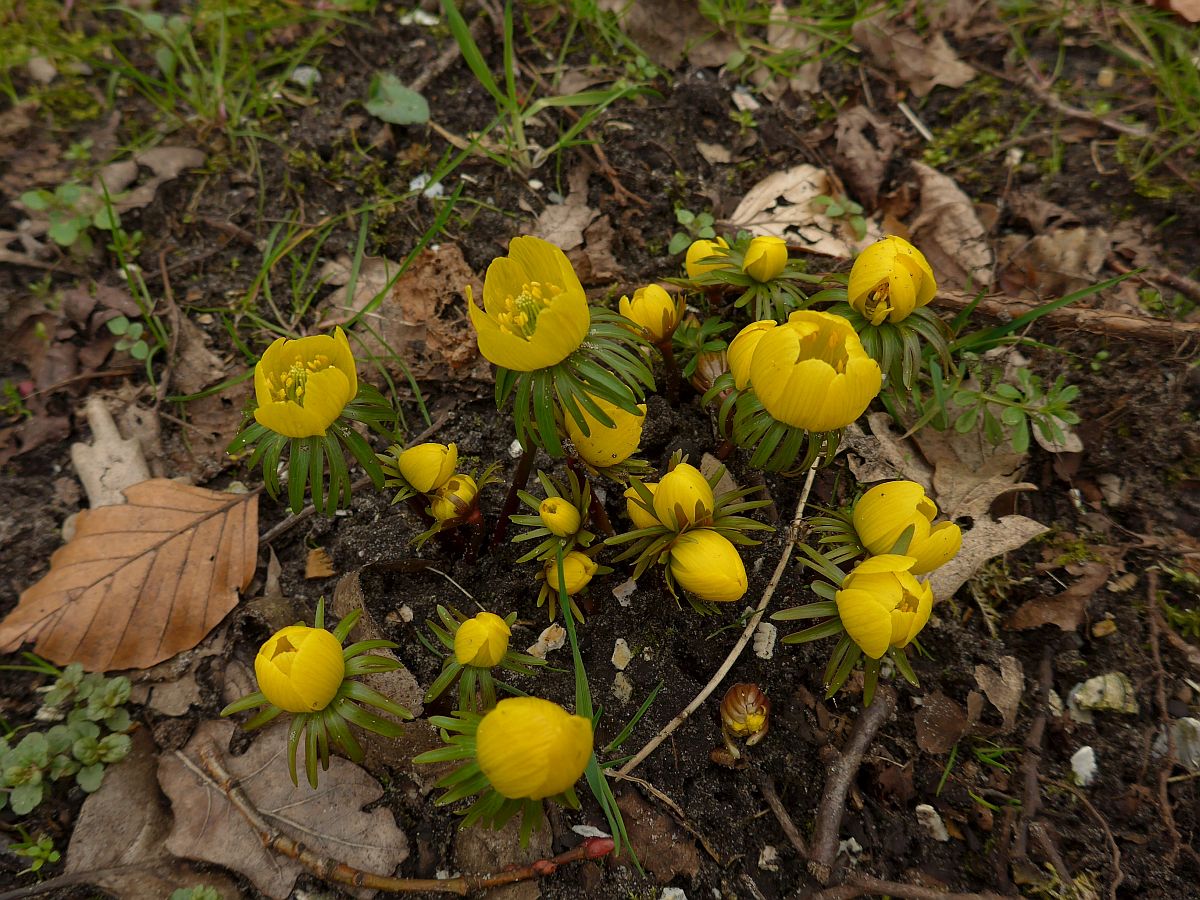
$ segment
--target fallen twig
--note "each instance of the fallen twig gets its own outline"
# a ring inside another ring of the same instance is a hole
[[[756,773],[756,782],[768,806],[776,818],[789,841],[799,854],[803,857],[808,857],[809,853],[807,846],[776,790],[773,779],[765,773]]]
[[[808,900],[847,900],[865,895],[884,895],[911,900],[1005,900],[1001,896],[993,893],[959,893],[947,892],[932,888],[880,879],[864,874],[853,874],[842,884],[809,895]]]
[[[1053,677],[1054,644],[1046,644],[1039,668],[1039,683],[1033,702],[1036,713],[1033,723],[1026,737],[1021,766],[1024,788],[1020,815],[1015,824],[1010,858],[1021,859],[1027,858],[1029,828],[1041,806],[1039,779],[1043,739],[1048,716],[1048,699]]]
[[[1066,782],[1056,781],[1042,777],[1043,781],[1073,794],[1084,806],[1096,821],[1105,835],[1105,839],[1110,853],[1113,872],[1113,877],[1108,890],[1110,900],[1117,900],[1117,889],[1124,880],[1124,874],[1120,866],[1121,854],[1110,827],[1107,821],[1090,801],[1085,794],[1072,784]]]
[[[1166,735],[1167,751],[1159,770],[1158,787],[1160,815],[1169,840],[1169,846],[1165,861],[1168,867],[1175,866],[1183,842],[1175,821],[1172,804],[1170,799],[1168,779],[1177,761],[1175,740],[1170,721],[1165,683],[1166,675],[1161,656],[1160,635],[1165,626],[1159,607],[1158,589],[1159,585],[1158,570],[1150,569],[1147,579],[1147,607],[1149,612],[1150,640],[1151,655],[1154,666],[1155,692],[1159,729]]]
[[[677,824],[699,841],[706,852],[716,863],[723,864],[722,857],[707,839],[688,819],[682,808],[671,798],[647,780],[635,775],[621,775],[617,773],[609,773],[610,777],[631,782],[637,785],[663,804],[672,814]]]

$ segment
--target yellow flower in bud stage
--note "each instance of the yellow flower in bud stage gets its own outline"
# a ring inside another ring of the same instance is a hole
[[[694,279],[707,272],[728,267],[728,263],[723,261],[719,258],[703,261],[710,257],[725,257],[724,251],[728,249],[728,245],[723,238],[718,237],[713,240],[700,239],[693,242],[689,247],[686,254],[685,265],[688,277]]]
[[[750,363],[760,340],[768,331],[776,327],[778,323],[773,320],[760,320],[745,326],[737,335],[728,347],[727,353],[730,371],[733,375],[736,389],[743,390],[750,384]]]
[[[511,631],[505,620],[497,615],[489,612],[481,612],[473,617],[462,622],[454,635],[454,653],[456,661],[462,665],[470,665],[483,668],[490,668],[500,663],[508,649]]]
[[[652,284],[635,291],[632,300],[623,295],[619,302],[619,313],[634,322],[646,331],[651,341],[660,342],[669,338],[675,331],[682,317],[684,306],[682,297],[673,297],[660,285]]]
[[[919,633],[928,621],[933,603],[932,587],[927,583],[918,582],[911,572],[915,560],[907,556],[886,554],[870,557],[858,564],[846,578],[834,597],[845,631],[869,658],[880,659],[890,647],[903,648]]]
[[[561,538],[570,537],[579,531],[582,521],[581,513],[573,504],[561,497],[548,497],[542,501],[539,507],[539,515],[543,524],[554,535]]]
[[[759,236],[752,239],[745,254],[742,269],[744,274],[759,282],[768,282],[782,273],[787,264],[788,254],[786,241],[777,236]]]
[[[803,310],[792,313],[786,323],[765,332],[754,349],[750,367],[750,382],[756,395],[769,414],[779,422],[812,432],[827,432],[845,427],[856,420],[880,391],[883,380],[879,366],[864,350],[858,336],[847,319],[833,314]]]
[[[566,594],[571,597],[583,590],[590,582],[599,565],[590,557],[580,551],[570,551],[563,558],[563,568]],[[549,587],[556,595],[559,589],[557,560],[549,560],[544,567],[544,576]]]
[[[478,490],[477,484],[471,476],[463,474],[456,474],[448,480],[431,499],[429,514],[440,523],[445,523],[465,519],[475,507]]]
[[[911,526],[913,533],[904,555],[916,561],[910,570],[913,575],[924,575],[949,562],[961,548],[962,536],[960,527],[952,522],[932,523],[938,512],[935,502],[927,497],[921,485],[911,481],[891,481],[876,486],[863,495],[854,506],[852,516],[854,527],[863,546],[873,555],[890,554],[905,531]]]
[[[475,305],[469,286],[467,292],[470,317],[477,333],[479,350],[484,357],[499,366],[515,371],[528,372],[556,365],[581,345],[590,327],[590,315],[586,296],[577,276],[563,251],[554,245],[530,235],[511,239],[508,256],[494,259],[487,271],[484,284],[484,309]]]
[[[622,463],[634,453],[640,444],[646,409],[646,404],[638,404],[639,415],[633,415],[604,399],[592,397],[596,403],[614,423],[614,428],[608,428],[600,423],[581,407],[590,432],[586,437],[572,415],[568,414],[564,416],[567,433],[581,458],[595,468],[605,468]]]
[[[268,701],[286,712],[305,713],[321,711],[332,701],[345,676],[344,648],[329,630],[294,624],[279,630],[260,646],[254,665],[259,688]]]
[[[651,527],[662,524],[653,513],[649,512],[637,501],[639,497],[635,488],[630,487],[623,494],[627,501],[626,506],[627,512],[636,529]],[[643,483],[644,487],[649,491],[651,495],[655,495],[658,487],[658,483]]]
[[[673,530],[680,530],[692,525],[704,524],[711,519],[715,502],[712,488],[699,470],[687,463],[681,463],[663,477],[655,490],[653,503],[655,515],[662,524]]]
[[[413,489],[421,493],[428,493],[442,487],[455,472],[458,456],[456,444],[422,443],[401,452],[398,458],[398,466],[400,474]]]
[[[592,724],[586,719],[569,713],[559,705],[536,697],[515,697],[502,700],[480,721],[476,734],[476,758],[481,770],[497,793],[506,798],[539,800],[565,792],[573,786],[583,773],[592,754],[593,744]]]
[[[855,260],[849,276],[847,294],[850,305],[874,325],[880,325],[885,319],[894,323],[905,319],[916,309],[927,305],[936,294],[936,282],[932,270],[923,254],[907,241],[895,236],[890,236],[867,247]]]
[[[697,529],[683,533],[672,546],[670,556],[670,570],[675,582],[701,599],[712,602],[728,602],[740,599],[746,592],[748,584],[744,564],[735,546],[721,534],[708,529]]]
[[[255,420],[265,427],[286,437],[299,438],[323,436],[345,407],[356,396],[358,387],[354,358],[345,334],[339,326],[332,335],[316,335],[294,340],[279,338],[271,344],[255,367],[254,378],[257,407],[254,412]]]

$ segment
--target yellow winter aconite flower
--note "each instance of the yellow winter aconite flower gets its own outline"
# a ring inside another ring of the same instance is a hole
[[[826,432],[842,428],[857,420],[880,390],[883,380],[878,364],[866,354],[856,333],[846,318],[828,313],[803,310],[791,313],[787,322],[765,332],[754,349],[750,367],[750,384],[763,406],[772,417],[786,424],[812,432]]]
[[[769,330],[775,328],[778,323],[773,320],[760,320],[746,326],[741,330],[728,347],[727,354],[730,372],[734,375],[735,387],[743,391],[750,382],[750,363],[760,340]]]
[[[490,612],[481,612],[461,623],[454,636],[454,651],[455,659],[459,664],[490,668],[500,663],[507,651],[511,632],[506,620]]]
[[[869,658],[879,659],[892,647],[903,648],[922,630],[929,619],[933,602],[932,587],[927,583],[918,582],[911,572],[915,560],[907,556],[886,554],[870,557],[859,564],[846,578],[835,596],[838,612],[847,633]]]
[[[849,276],[848,289],[848,300],[851,306],[874,325],[880,325],[885,319],[894,323],[905,319],[916,309],[927,305],[936,294],[936,282],[931,268],[921,252],[906,240],[895,236],[890,236],[867,247],[854,262]]]
[[[562,538],[570,537],[578,532],[582,521],[581,513],[573,504],[561,497],[549,497],[542,501],[539,507],[539,515],[543,524],[556,536]]]
[[[743,562],[735,546],[721,534],[708,529],[696,529],[682,534],[671,547],[670,570],[675,582],[704,601],[725,602],[739,600],[747,591],[747,577]]]
[[[622,463],[634,453],[640,444],[646,409],[646,404],[638,404],[639,415],[633,415],[604,399],[592,397],[596,403],[614,423],[613,429],[603,426],[584,409],[582,409],[590,433],[586,436],[571,414],[564,416],[567,432],[581,458],[595,468],[605,468]]]
[[[908,527],[912,527],[913,533],[904,555],[916,561],[910,570],[913,575],[924,575],[949,562],[961,548],[962,536],[960,526],[951,522],[932,523],[938,512],[935,502],[927,497],[921,485],[911,481],[893,481],[877,485],[862,496],[854,506],[852,517],[855,529],[864,547],[872,554],[889,554]]]
[[[659,521],[668,528],[679,530],[692,525],[703,524],[711,519],[715,502],[712,489],[700,471],[688,463],[680,463],[662,478],[654,494],[654,512]]]
[[[470,316],[477,333],[479,350],[484,357],[499,366],[515,371],[528,372],[556,365],[581,345],[590,327],[590,316],[586,296],[577,276],[563,251],[554,245],[530,235],[511,239],[508,256],[495,258],[487,270],[484,285],[484,309],[475,306],[469,286],[467,291]]]
[[[655,515],[645,509],[637,500],[639,496],[635,488],[631,487],[622,494],[626,499],[626,506],[627,512],[635,528],[638,529],[656,526],[661,524]],[[657,492],[658,483],[643,483],[644,487],[649,491],[652,496]]]
[[[592,754],[593,736],[591,723],[583,717],[571,714],[557,704],[535,697],[515,697],[502,700],[480,721],[476,735],[476,757],[481,770],[497,793],[511,799],[541,799],[562,793],[571,788],[583,773]]]
[[[718,269],[726,268],[728,264],[719,258],[703,261],[710,257],[722,257],[726,255],[723,251],[728,250],[728,245],[723,238],[718,237],[713,240],[700,239],[693,242],[689,247],[686,254],[685,265],[688,277],[694,279],[707,272]]]
[[[566,593],[570,596],[577,594],[588,585],[598,568],[598,564],[590,557],[580,551],[572,551],[563,556],[563,568]],[[559,589],[557,560],[549,560],[544,567],[544,576],[549,587],[556,594]]]
[[[421,493],[427,493],[441,488],[454,473],[458,456],[456,444],[423,443],[402,451],[398,458],[398,467],[401,475],[413,489]]]
[[[470,475],[456,474],[448,480],[437,492],[431,500],[429,512],[437,521],[442,523],[466,518],[474,507],[478,493],[477,483]]]
[[[268,701],[286,712],[299,713],[315,712],[324,709],[331,701],[341,685],[345,675],[343,648],[337,638],[327,629],[294,624],[279,630],[261,646],[255,659],[255,672],[259,688]]]
[[[619,302],[619,313],[634,322],[646,331],[652,341],[659,342],[669,338],[675,331],[682,317],[684,306],[682,297],[674,298],[660,285],[652,284],[635,291],[632,300],[626,296],[622,296]]]
[[[752,239],[745,253],[742,272],[758,282],[767,282],[777,277],[785,268],[788,260],[787,241],[775,236],[759,236]]]
[[[357,394],[357,379],[354,358],[345,334],[339,326],[332,335],[316,335],[294,340],[279,338],[270,345],[256,366],[254,376],[257,407],[253,414],[258,423],[279,434],[293,438],[323,436],[345,407]]]

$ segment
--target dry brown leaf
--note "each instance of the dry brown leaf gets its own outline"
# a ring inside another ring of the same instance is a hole
[[[923,698],[923,703],[915,718],[915,728],[917,742],[921,749],[932,754],[943,754],[949,752],[967,731],[969,724],[967,712],[955,701],[938,691]]]
[[[549,828],[533,832],[528,846],[521,847],[519,821],[514,817],[499,831],[488,828],[476,827],[457,829],[454,838],[454,860],[459,870],[484,872],[501,870],[509,866],[528,865],[531,860],[549,856],[552,852]],[[537,881],[524,881],[486,891],[486,900],[538,900],[542,895]]]
[[[591,170],[590,166],[578,165],[570,174],[568,181],[569,187],[565,202],[548,204],[538,217],[530,233],[535,236],[554,244],[567,251],[580,247],[584,240],[584,231],[599,215],[598,211],[587,205],[587,183]]]
[[[1170,10],[1189,22],[1194,23],[1200,22],[1200,0],[1146,0],[1158,8]]]
[[[655,64],[668,70],[676,69],[686,54],[691,65],[703,67],[723,65],[738,48],[734,40],[718,31],[713,23],[701,15],[694,0],[599,0],[597,7],[616,16],[624,32],[641,47]]]
[[[672,819],[645,800],[636,791],[626,791],[616,799],[627,827],[630,844],[660,885],[666,885],[682,874],[689,878],[698,874],[700,855],[694,842]]]
[[[899,143],[896,135],[887,121],[875,115],[865,106],[858,105],[839,113],[835,133],[837,144],[835,167],[854,195],[869,212],[877,207],[879,190],[889,163]]]
[[[238,590],[247,587],[257,567],[257,495],[216,492],[155,478],[125,489],[128,503],[80,512],[73,540],[52,554],[49,573],[20,595],[18,606],[0,624],[0,652],[11,652],[25,642],[36,641],[36,653],[60,665],[78,661],[89,671],[147,667],[197,645],[237,603]]]
[[[920,246],[943,287],[972,288],[986,287],[992,283],[993,254],[986,240],[987,232],[977,216],[973,203],[951,178],[922,163],[913,162],[912,167],[918,179],[920,191],[919,213],[912,225],[913,241]]]
[[[1024,684],[1023,669],[1019,660],[1011,656],[1005,656],[1000,659],[1000,671],[998,672],[985,665],[977,665],[974,674],[977,683],[988,699],[1001,713],[1004,721],[1002,733],[1009,733],[1014,729]]]
[[[1002,266],[1008,271],[1003,284],[1017,289],[1026,288],[1036,297],[1059,296],[1076,291],[1095,283],[1113,246],[1113,242],[1107,231],[1101,228],[1059,228],[1028,238],[1018,235],[1007,235],[1000,244],[998,251]]]
[[[324,548],[311,548],[307,555],[305,569],[305,579],[320,579],[330,577],[335,574],[332,558]]]
[[[331,757],[329,770],[321,775],[319,789],[313,790],[302,778],[299,787],[291,783],[286,756],[288,725],[281,722],[261,733],[243,756],[223,755],[226,768],[256,808],[276,826],[320,856],[331,857],[368,872],[391,873],[408,855],[408,842],[387,807],[363,813],[362,808],[384,795],[378,783],[359,767],[338,756]],[[300,863],[265,849],[257,835],[220,789],[202,779],[183,762],[182,756],[198,767],[200,749],[213,746],[225,751],[235,726],[229,721],[210,721],[202,723],[182,751],[162,755],[158,769],[158,781],[171,802],[176,817],[165,846],[173,854],[225,866],[246,876],[263,893],[273,898],[288,898],[298,876],[305,871]]]
[[[1110,567],[1103,563],[1093,561],[1084,564],[1082,576],[1060,593],[1048,598],[1039,598],[1025,602],[1006,620],[1005,627],[1017,630],[1026,630],[1052,624],[1064,631],[1074,631],[1082,624],[1088,601],[1107,581],[1111,573]]]
[[[852,25],[852,34],[855,41],[865,49],[877,64],[894,72],[911,87],[914,94],[919,97],[927,95],[934,86],[961,87],[974,77],[975,70],[960,60],[940,31],[934,32],[930,38],[924,39],[911,30],[892,20],[886,11],[857,21]]]

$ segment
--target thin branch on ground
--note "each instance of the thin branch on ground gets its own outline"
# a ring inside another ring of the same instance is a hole
[[[688,819],[682,808],[671,798],[646,779],[633,775],[622,775],[610,772],[609,777],[627,781],[637,785],[663,804],[671,812],[677,823],[696,839],[700,842],[706,852],[716,863],[723,864],[722,857],[707,839]]]
[[[1015,824],[1010,858],[1021,859],[1027,858],[1029,828],[1041,806],[1039,779],[1044,734],[1048,716],[1048,700],[1053,678],[1053,661],[1056,645],[1052,643],[1045,646],[1039,668],[1039,678],[1037,691],[1033,699],[1035,718],[1025,740],[1021,768],[1024,786],[1020,816]]]
[[[1160,633],[1165,627],[1159,607],[1159,585],[1158,570],[1152,569],[1148,572],[1147,585],[1147,606],[1148,610],[1150,646],[1154,670],[1156,704],[1158,712],[1158,728],[1166,735],[1167,751],[1160,766],[1158,781],[1158,795],[1161,818],[1168,837],[1169,845],[1165,860],[1168,867],[1175,867],[1183,842],[1174,817],[1173,807],[1170,798],[1168,780],[1177,760],[1174,736],[1170,721],[1166,689],[1166,675],[1161,656]]]
[[[1089,800],[1086,794],[1070,783],[1057,781],[1043,777],[1042,781],[1055,786],[1071,793],[1081,802],[1095,820],[1103,832],[1110,853],[1113,872],[1113,878],[1109,886],[1109,900],[1117,900],[1117,889],[1124,880],[1124,874],[1120,865],[1121,853],[1110,827],[1106,819]]]
[[[1164,268],[1158,268],[1146,272],[1141,276],[1144,280],[1164,284],[1178,291],[1194,301],[1200,302],[1200,282]],[[1106,264],[1119,274],[1127,274],[1134,269],[1128,265],[1114,255],[1110,253],[1106,260]]]
[[[755,772],[756,782],[768,806],[776,818],[789,841],[802,858],[807,858],[809,854],[807,846],[778,794],[771,776],[765,773]]]
[[[864,874],[851,874],[844,883],[809,895],[807,900],[846,900],[867,895],[876,896],[888,896],[910,900],[1005,900],[1001,895],[990,893],[963,893],[947,892],[937,889],[880,879]]]

